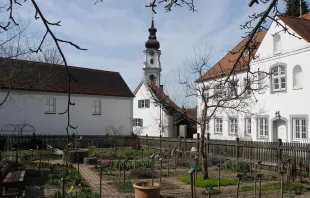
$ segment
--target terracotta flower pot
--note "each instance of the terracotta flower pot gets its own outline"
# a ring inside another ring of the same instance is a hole
[[[157,182],[153,182],[153,186],[152,187],[151,182],[137,182],[139,183],[135,183],[133,186],[135,190],[135,198],[160,198],[160,187],[161,187],[159,183]]]

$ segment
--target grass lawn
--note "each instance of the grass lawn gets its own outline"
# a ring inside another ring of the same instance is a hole
[[[198,176],[196,181],[195,186],[200,187],[214,187],[218,185],[218,181],[217,177],[211,176],[209,176],[209,179],[205,180],[200,176]],[[221,178],[220,183],[221,186],[234,185],[238,184],[237,183],[236,181],[229,179],[225,178]],[[183,176],[176,179],[183,182],[190,184],[191,181],[190,176]]]

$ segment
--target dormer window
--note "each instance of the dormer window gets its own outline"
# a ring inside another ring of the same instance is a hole
[[[153,64],[154,64],[154,59],[150,59],[150,63]]]
[[[278,54],[282,53],[282,49],[281,36],[279,34],[275,34],[273,38],[273,44],[274,54]]]

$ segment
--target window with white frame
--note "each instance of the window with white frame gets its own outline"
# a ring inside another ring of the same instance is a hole
[[[247,96],[251,94],[251,80],[248,78],[244,78],[243,80],[244,90],[244,94]]]
[[[55,114],[56,112],[56,98],[52,97],[50,97],[46,99],[45,112],[47,114]]]
[[[245,133],[246,135],[250,135],[251,133],[251,118],[245,118]]]
[[[273,67],[271,71],[272,71],[272,91],[282,91],[286,90],[286,70],[285,66],[275,66],[277,67]]]
[[[215,121],[215,133],[217,134],[221,134],[223,131],[223,122],[222,118],[216,118]]]
[[[272,50],[274,50],[274,54],[278,54],[282,52],[282,47],[281,38],[280,34],[275,34],[273,38],[273,45],[274,49]]]
[[[142,100],[138,100],[138,108],[150,108],[150,100],[149,99],[146,99]]]
[[[217,98],[221,98],[222,96],[223,91],[222,93],[222,87],[221,83],[217,83],[216,85],[215,83],[213,90],[214,88],[214,97]]]
[[[307,139],[307,126],[306,119],[304,118],[294,118],[292,119],[293,125],[293,130],[294,138],[297,139]]]
[[[101,115],[101,100],[94,100],[93,103],[93,115]]]
[[[268,122],[267,118],[258,118],[257,120],[258,136],[261,138],[266,138],[268,135]]]
[[[143,119],[139,118],[134,118],[133,121],[133,125],[136,126],[143,127]]]
[[[300,65],[296,65],[293,70],[293,89],[302,89],[303,87],[303,82],[302,69]]]
[[[228,88],[230,88],[229,93],[230,91],[230,97],[232,98],[236,97],[237,93],[237,86],[238,82],[234,80],[233,79],[230,83],[230,87]]]
[[[238,119],[236,118],[229,118],[229,133],[232,135],[237,135],[238,133]]]
[[[210,87],[206,86],[208,87],[204,87],[206,88],[202,91],[204,91],[204,96],[207,98],[211,97],[210,96]]]

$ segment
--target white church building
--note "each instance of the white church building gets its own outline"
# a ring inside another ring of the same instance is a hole
[[[158,42],[156,35],[157,30],[154,25],[154,20],[152,20],[152,24],[148,31],[149,31],[149,37],[145,44],[145,51],[144,49],[145,60],[143,64],[143,78],[137,87],[134,92],[135,97],[133,103],[133,132],[139,135],[158,136],[162,135],[164,137],[176,137],[180,136],[185,137],[193,137],[193,134],[196,133],[196,126],[193,121],[196,120],[196,109],[189,109],[181,108],[171,100],[169,96],[164,93],[163,87],[160,83],[161,73],[162,70],[160,58],[161,53],[159,40]]]
[[[66,69],[64,65],[59,65],[13,59],[0,58],[0,134],[12,134],[20,132],[31,135],[32,133],[50,135],[66,135],[67,114],[60,114],[66,111],[68,102],[68,79]],[[134,96],[120,74],[121,73],[93,69],[69,66],[68,69],[77,82],[71,81],[71,102],[76,105],[70,107],[70,121],[71,125],[78,128],[71,130],[70,128],[70,133],[74,133],[80,135],[105,135],[104,127],[114,127],[121,130],[120,133],[129,135],[132,131],[133,101]]]
[[[282,27],[273,22],[268,30],[259,32],[256,39],[260,42],[256,52],[256,58],[250,61],[250,71],[260,71],[257,76],[258,83],[253,87],[261,90],[255,93],[257,103],[253,104],[253,113],[251,116],[236,112],[234,115],[215,114],[211,119],[206,132],[210,133],[211,139],[234,139],[238,137],[245,140],[262,141],[267,141],[276,142],[279,138],[286,142],[309,142],[309,122],[310,106],[308,103],[310,95],[310,79],[307,78],[307,73],[310,73],[309,61],[310,53],[310,15],[306,14],[301,17],[278,16],[279,22],[284,26]],[[203,80],[198,83],[208,83],[213,79],[212,75],[220,63],[228,70],[231,69],[234,54],[228,53],[203,76]],[[247,68],[236,73],[236,75],[241,83],[245,75]],[[232,51],[245,44],[243,39]],[[201,99],[198,98],[198,112],[202,106]],[[264,79],[264,72],[272,74]],[[283,30],[283,27],[288,28],[289,34]],[[242,91],[239,87],[237,91]]]

